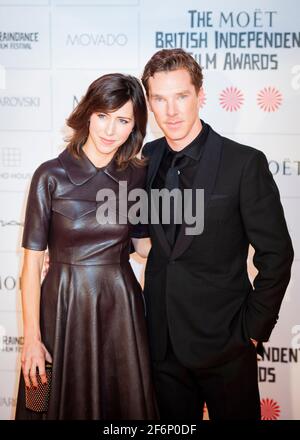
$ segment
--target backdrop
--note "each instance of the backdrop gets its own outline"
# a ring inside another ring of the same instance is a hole
[[[204,69],[204,95],[200,115],[216,130],[224,135],[264,151],[268,158],[270,169],[280,189],[282,201],[295,250],[292,278],[281,309],[280,318],[268,344],[263,359],[259,361],[259,376],[263,419],[300,419],[300,367],[299,363],[300,337],[299,299],[300,277],[300,233],[297,227],[300,221],[299,98],[300,94],[299,25],[300,3],[296,0],[262,0],[250,3],[245,0],[210,1],[194,0],[57,0],[0,0],[0,243],[0,419],[9,419],[14,417],[22,341],[22,328],[19,277],[22,253],[20,248],[27,192],[32,173],[39,164],[57,155],[62,149],[65,120],[85,91],[90,82],[104,73],[113,72],[129,73],[140,77],[144,64],[154,52],[162,48],[182,47],[191,53]],[[147,141],[161,135],[151,116]],[[142,280],[144,266],[137,260],[132,260],[135,273]],[[249,276],[253,279],[255,272],[249,255]]]

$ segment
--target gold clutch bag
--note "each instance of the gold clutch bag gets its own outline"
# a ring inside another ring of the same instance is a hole
[[[39,375],[37,371],[37,377],[38,387],[34,388],[31,381],[31,387],[29,388],[25,387],[25,405],[27,409],[37,412],[45,412],[48,410],[48,406],[50,394],[52,374],[52,363],[46,363],[45,367],[46,371],[47,383],[43,384]]]

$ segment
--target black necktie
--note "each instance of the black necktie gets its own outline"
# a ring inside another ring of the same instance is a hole
[[[179,176],[180,172],[178,167],[179,163],[183,156],[177,153],[173,156],[170,167],[166,175],[165,184],[165,188],[170,191],[174,189],[179,189]],[[176,201],[176,194],[175,197],[175,201],[174,198],[170,198],[170,224],[165,224],[164,227],[167,238],[172,248],[174,244],[176,237],[176,225],[175,220],[176,212],[180,207],[178,205],[178,201]]]

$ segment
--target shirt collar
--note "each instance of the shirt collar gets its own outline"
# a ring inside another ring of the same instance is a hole
[[[201,119],[202,127],[202,128],[200,132],[193,141],[189,144],[183,149],[177,152],[171,149],[171,147],[167,144],[166,140],[166,144],[168,155],[169,153],[176,154],[180,154],[180,156],[187,156],[197,161],[199,160],[202,154],[203,146],[207,138],[208,132],[208,125],[202,120]]]
[[[77,158],[71,154],[67,147],[58,157],[61,163],[67,174],[70,181],[75,185],[82,185],[98,174],[98,170],[92,162],[88,158],[84,152],[80,158]],[[114,180],[119,183],[120,180],[127,180],[128,176],[128,168],[124,170],[118,170],[116,162],[114,158],[103,168],[103,172],[108,176]]]

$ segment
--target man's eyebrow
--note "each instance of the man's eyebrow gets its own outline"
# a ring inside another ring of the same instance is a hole
[[[189,94],[190,94],[190,91],[188,90],[182,90],[184,91],[177,92],[176,95]],[[163,97],[165,96],[158,93],[153,93],[155,94],[151,94],[151,97]]]

